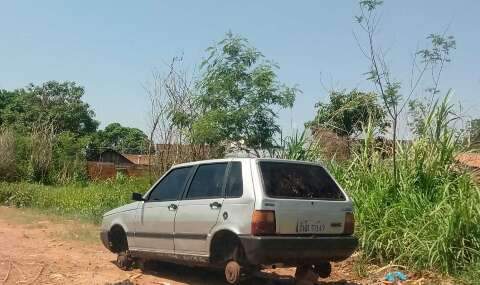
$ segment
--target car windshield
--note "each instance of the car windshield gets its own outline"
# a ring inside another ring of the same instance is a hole
[[[267,196],[274,198],[301,199],[341,200],[345,200],[345,196],[339,188],[333,179],[323,167],[317,165],[303,164],[299,163],[263,161],[259,163],[262,175],[264,186],[264,190]]]

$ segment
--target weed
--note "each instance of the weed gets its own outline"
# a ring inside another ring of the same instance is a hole
[[[368,267],[370,263],[370,262],[366,256],[361,252],[360,251],[356,257],[355,256],[355,261],[352,268],[353,272],[357,277],[362,278],[367,277],[369,274]]]

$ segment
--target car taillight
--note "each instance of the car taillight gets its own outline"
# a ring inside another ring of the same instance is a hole
[[[251,229],[252,235],[272,235],[276,233],[276,231],[275,212],[270,210],[255,210],[252,216],[252,220]]]
[[[345,215],[344,232],[344,234],[353,234],[354,232],[354,228],[355,222],[353,213],[349,212],[348,211]]]

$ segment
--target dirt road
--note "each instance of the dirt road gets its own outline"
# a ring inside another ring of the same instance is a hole
[[[164,264],[155,264],[142,271],[138,269],[128,272],[120,270],[114,265],[115,255],[105,250],[98,240],[98,230],[96,226],[90,224],[42,214],[34,211],[0,207],[0,284],[129,284],[164,284],[218,285],[223,284],[223,277],[221,273],[199,268],[193,268]],[[334,264],[334,275],[329,279],[318,284],[378,284],[378,279],[362,280],[355,281],[352,273],[352,262],[348,260],[342,263]],[[256,279],[254,284],[273,284],[290,285],[294,284],[292,277],[294,269],[282,269],[265,274],[265,278]]]

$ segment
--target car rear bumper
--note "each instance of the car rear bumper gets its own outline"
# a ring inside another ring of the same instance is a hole
[[[321,261],[340,261],[349,257],[355,250],[358,244],[358,240],[353,236],[310,236],[306,237],[302,236],[241,236],[240,239],[245,251],[246,256],[249,262],[254,265],[264,264],[265,265],[277,263],[282,263],[286,265],[316,264]]]

